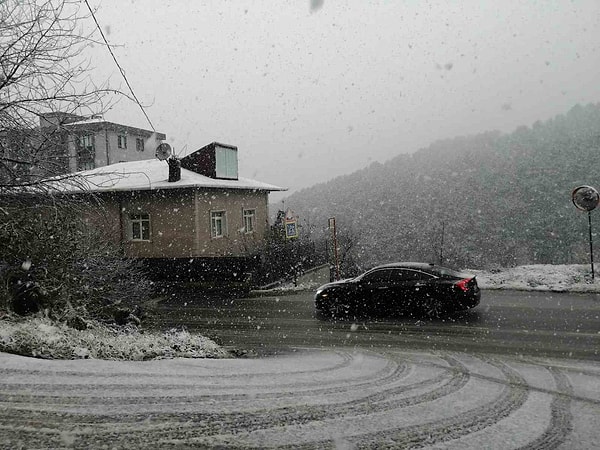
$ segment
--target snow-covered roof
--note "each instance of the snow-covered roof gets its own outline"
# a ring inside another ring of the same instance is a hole
[[[181,168],[181,180],[174,182],[168,182],[169,168],[167,162],[156,159],[145,160],[119,163],[79,172],[58,178],[49,184],[56,190],[67,193],[92,192],[114,192],[193,188],[213,188],[270,191],[285,191],[285,188],[241,177],[237,180],[215,179],[201,175],[193,171]]]
[[[107,122],[104,118],[100,117],[94,117],[90,118],[86,118],[82,120],[74,122],[69,122],[64,124],[64,126],[77,125],[84,125],[96,123],[102,123]]]

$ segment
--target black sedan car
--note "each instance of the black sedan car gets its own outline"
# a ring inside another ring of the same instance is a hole
[[[481,294],[475,276],[433,264],[405,262],[388,264],[376,267],[355,278],[325,284],[318,289],[315,295],[315,307],[318,312],[330,317],[360,316],[366,314],[379,314],[414,313],[430,317],[436,317],[449,313],[476,307],[479,303]]]

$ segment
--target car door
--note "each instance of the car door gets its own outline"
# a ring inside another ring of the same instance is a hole
[[[359,309],[365,312],[369,312],[380,311],[386,303],[386,299],[389,295],[390,269],[378,269],[367,273],[362,277],[358,283],[356,297],[359,304],[357,305]]]
[[[405,270],[405,269],[392,267],[378,270],[368,274],[365,278],[365,293],[368,292],[368,296],[370,300],[370,305],[379,312],[390,313],[405,310],[406,300],[410,296],[411,290],[415,288],[411,285],[415,278],[414,271]]]
[[[407,275],[404,269],[396,268],[391,268],[386,271],[386,275],[385,284],[379,287],[378,292],[378,302],[380,310],[387,313],[391,313],[404,310],[406,291],[406,279]]]
[[[406,268],[396,270],[391,278],[390,288],[389,291],[394,303],[395,310],[402,311],[407,311],[412,309],[422,301],[422,299],[432,295],[433,284],[430,282],[435,278],[431,275],[423,272],[419,270]]]

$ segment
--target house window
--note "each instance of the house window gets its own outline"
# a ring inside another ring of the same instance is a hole
[[[139,152],[143,152],[144,150],[144,139],[142,138],[136,138],[136,150]]]
[[[131,241],[150,241],[150,218],[149,214],[130,214],[130,223]]]
[[[254,232],[255,228],[256,213],[254,209],[245,209],[244,211],[243,209],[243,214],[244,232],[246,233],[250,233]]]
[[[226,233],[226,211],[212,211],[211,214],[211,236],[214,238],[223,237]]]
[[[118,135],[118,148],[125,149],[127,148],[127,136],[123,135]]]
[[[94,135],[83,135],[79,137],[77,153],[77,170],[87,170],[95,168],[95,144]]]
[[[216,165],[216,178],[234,179],[238,179],[238,168],[237,149],[220,147],[216,147],[215,151]]]

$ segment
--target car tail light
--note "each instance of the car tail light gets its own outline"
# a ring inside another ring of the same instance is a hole
[[[456,288],[457,287],[464,292],[467,292],[469,289],[469,282],[473,279],[471,278],[465,278],[455,283]]]

